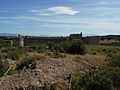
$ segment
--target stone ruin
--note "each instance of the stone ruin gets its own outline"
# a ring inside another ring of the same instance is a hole
[[[55,42],[57,42],[55,43],[64,41],[69,40],[78,40],[83,41],[84,44],[93,45],[101,45],[99,44],[100,42],[100,37],[98,36],[84,37],[82,37],[82,32],[79,34],[70,34],[70,36],[64,37],[39,37],[25,36],[21,36],[19,35],[15,37],[7,37],[9,38],[5,37],[3,38],[6,38],[2,41],[6,41],[4,42],[9,43],[7,42],[8,40],[12,47],[13,46],[20,46],[21,47],[33,45],[38,45],[44,43]]]

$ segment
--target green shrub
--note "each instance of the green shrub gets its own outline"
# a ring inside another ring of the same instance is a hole
[[[120,54],[113,54],[110,59],[109,62],[112,67],[119,67],[120,69]]]
[[[70,43],[72,43],[69,48],[68,51],[68,53],[73,54],[77,54],[84,55],[85,53],[85,46],[79,41],[73,41]]]
[[[48,43],[49,50],[53,52],[56,52],[54,51],[59,52],[64,52],[64,51],[63,47],[61,43]]]
[[[66,55],[62,53],[58,52],[60,51],[55,51],[54,53],[53,51],[53,56],[51,57],[58,58],[62,58],[66,57]]]
[[[23,49],[21,48],[12,48],[8,50],[7,49],[7,54],[8,58],[12,59],[13,60],[17,60],[25,53]]]
[[[0,48],[5,47],[11,47],[11,44],[5,43],[0,43]]]
[[[84,55],[85,53],[85,46],[80,42],[82,41],[76,40],[71,40],[69,41],[65,41],[61,43],[49,43],[48,45],[50,50],[53,52],[67,53],[74,54],[79,54]]]
[[[5,61],[4,59],[4,61],[0,59],[0,77],[3,76],[4,76],[4,75],[7,71],[9,68],[9,64],[6,59]]]
[[[112,46],[113,47],[107,46],[96,46],[86,45],[86,52],[90,54],[92,54],[92,52],[98,53],[99,54],[106,55],[111,57],[112,53],[113,55],[116,54],[120,54],[120,47],[116,47]]]
[[[114,88],[115,86],[117,90],[119,90],[120,88],[120,68],[114,68],[111,73],[111,75],[110,75],[113,82]]]
[[[40,44],[42,45],[36,45],[29,47],[33,50],[31,51],[37,51],[39,53],[44,52],[49,49],[48,45],[44,44]]]
[[[120,90],[120,55],[116,54],[117,55],[112,55],[111,59],[109,60],[109,64],[102,68],[97,72],[92,72],[81,74],[80,72],[80,75],[77,71],[75,74],[72,74],[72,82],[71,84],[72,90]]]
[[[100,74],[91,73],[87,73],[85,74],[81,75],[83,74],[77,74],[77,77],[76,75],[72,75],[73,79],[72,77],[72,81],[71,86],[72,90],[112,90],[113,86],[112,88],[112,84],[111,79],[107,78],[103,76],[98,75]]]

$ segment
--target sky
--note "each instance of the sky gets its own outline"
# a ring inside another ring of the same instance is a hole
[[[0,33],[13,33],[25,35],[50,36],[64,36],[68,35],[72,33],[78,33],[83,32],[83,35],[97,35],[120,34],[120,0],[0,0]]]

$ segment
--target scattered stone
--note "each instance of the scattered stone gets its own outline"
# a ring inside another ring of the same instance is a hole
[[[53,86],[57,84],[63,89],[59,89],[61,90],[68,90],[67,87],[66,87],[62,88],[61,86],[62,85],[66,85],[69,83],[65,83],[70,79],[69,75],[73,72],[79,71],[84,72],[89,72],[91,70],[98,70],[98,66],[95,66],[84,60],[79,60],[79,62],[75,60],[69,59],[63,58],[65,59],[54,59],[50,58],[49,60],[45,60],[41,62],[41,61],[36,63],[36,62],[31,61],[27,62],[27,64],[23,67],[26,67],[26,70],[22,70],[19,74],[15,74],[10,76],[7,76],[0,78],[0,82],[2,79],[2,82],[0,84],[0,90],[49,90],[50,86],[53,85]]]

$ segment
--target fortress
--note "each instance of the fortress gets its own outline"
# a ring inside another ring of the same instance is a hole
[[[89,37],[82,37],[82,32],[79,34],[70,34],[70,36],[62,37],[63,36],[59,37],[42,37],[28,36],[19,36],[21,35],[15,36],[3,36],[5,37],[1,36],[0,38],[0,42],[3,43],[8,43],[12,46],[21,46],[19,47],[28,46],[35,45],[39,45],[43,43],[56,42],[57,43],[58,42],[62,42],[68,40],[81,40],[84,44],[93,45],[99,45],[100,41],[100,40],[99,36]]]

